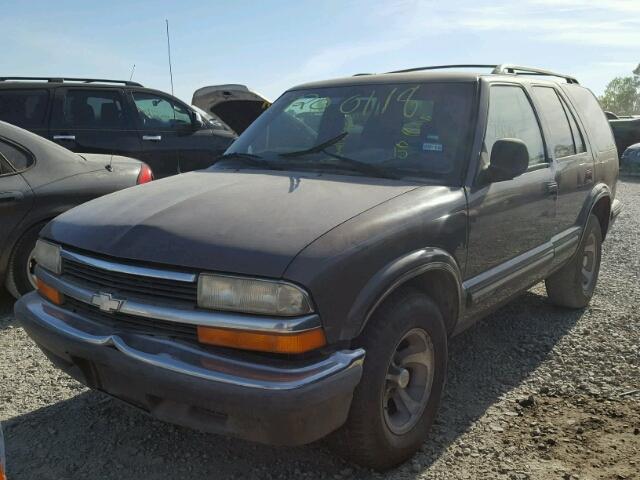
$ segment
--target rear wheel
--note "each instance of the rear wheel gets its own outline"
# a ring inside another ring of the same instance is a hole
[[[356,389],[347,422],[334,436],[334,444],[342,455],[355,462],[367,467],[384,470],[399,464],[411,457],[424,441],[435,417],[445,383],[447,363],[447,337],[441,313],[435,303],[427,296],[414,289],[403,289],[388,298],[375,314],[358,342],[366,351],[362,380]]]
[[[40,230],[44,227],[44,223],[33,226],[26,231],[16,244],[10,259],[6,282],[6,288],[16,299],[36,288],[34,271],[35,267],[35,261],[33,257],[33,253]]]
[[[571,308],[583,308],[587,306],[593,295],[596,286],[599,273],[601,259],[602,233],[599,221],[595,215],[590,215],[581,242],[575,255],[567,264],[548,278],[545,282],[547,293],[552,302],[559,306]]]

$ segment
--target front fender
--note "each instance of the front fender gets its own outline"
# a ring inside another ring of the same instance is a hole
[[[410,253],[388,264],[372,277],[357,297],[347,317],[344,333],[346,337],[355,337],[364,329],[371,316],[378,306],[395,290],[412,279],[430,270],[440,270],[452,276],[457,289],[457,312],[459,317],[463,307],[463,300],[462,279],[460,269],[454,258],[445,250],[438,248],[425,248]]]

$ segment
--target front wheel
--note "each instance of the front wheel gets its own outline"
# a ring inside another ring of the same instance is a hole
[[[602,233],[599,221],[594,215],[590,215],[581,242],[575,255],[566,265],[546,279],[545,283],[548,296],[555,305],[570,308],[583,308],[588,305],[593,295],[597,282],[601,262],[602,240]]]
[[[417,290],[403,289],[389,297],[374,315],[362,335],[358,343],[366,352],[362,379],[355,391],[347,423],[334,435],[334,444],[342,455],[358,464],[379,470],[385,470],[401,463],[411,457],[424,441],[435,417],[446,379],[447,359],[447,336],[442,316],[436,304],[427,296]]]

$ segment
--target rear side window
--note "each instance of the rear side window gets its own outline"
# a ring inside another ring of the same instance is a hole
[[[570,156],[576,154],[576,149],[574,143],[573,136],[566,112],[555,90],[550,87],[533,87],[534,95],[540,106],[540,111],[543,116],[550,131],[549,146],[550,150],[553,151],[555,159]]]
[[[62,102],[56,105],[54,116],[56,127],[69,127],[83,129],[126,129],[126,122],[121,94],[117,91],[101,91],[80,89],[76,90],[70,89],[66,93]]]
[[[22,127],[32,128],[44,126],[49,94],[48,90],[42,89],[4,89],[0,91],[0,120]]]
[[[581,130],[578,125],[575,116],[564,99],[561,96],[560,99],[569,120],[570,125],[576,151],[577,155],[578,154],[586,152],[586,146],[584,141],[584,137]]]
[[[0,155],[15,171],[19,172],[25,170],[33,164],[33,157],[25,151],[12,144],[0,139]]]
[[[585,124],[590,135],[591,139],[598,151],[606,151],[615,148],[615,145],[611,129],[604,113],[593,93],[586,88],[572,85],[565,87],[581,118]]]
[[[490,101],[484,147],[490,159],[493,144],[498,140],[506,138],[513,138],[522,140],[526,144],[529,154],[529,166],[546,163],[543,139],[538,122],[531,105],[523,89],[517,86],[491,86]]]

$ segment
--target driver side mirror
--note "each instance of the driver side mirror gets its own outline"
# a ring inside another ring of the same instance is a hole
[[[486,171],[486,179],[490,182],[498,182],[510,180],[526,172],[528,168],[529,160],[529,153],[526,145],[522,140],[510,138],[506,138],[495,141],[491,153],[490,164]]]
[[[205,123],[201,116],[198,112],[194,112],[194,114],[192,117],[192,129],[195,131],[199,130],[203,128]]]

